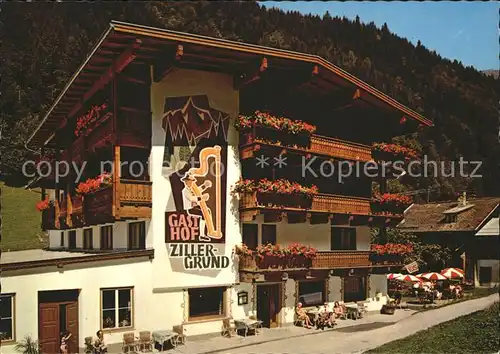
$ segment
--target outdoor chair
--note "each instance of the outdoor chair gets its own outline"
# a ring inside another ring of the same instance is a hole
[[[295,312],[295,315],[293,325],[296,326],[304,327],[304,323],[305,321],[303,319],[299,318],[299,317]]]
[[[182,325],[175,325],[177,326],[173,326],[173,333],[174,331],[177,335],[176,340],[176,345],[184,345],[186,341],[186,336],[184,333]]]
[[[93,342],[93,337],[85,337],[85,349],[84,353],[87,354],[94,354],[96,351]]]
[[[227,337],[226,336],[230,338],[234,335],[236,335],[237,330],[233,319],[223,319],[222,329],[221,334],[223,337]]]
[[[363,303],[358,303],[358,311],[360,318],[362,318],[368,313],[367,306]]]
[[[152,352],[153,350],[153,344],[150,331],[142,331],[140,332],[139,333],[139,341],[138,345],[137,345],[140,351],[145,351]]]
[[[137,343],[135,340],[135,334],[132,332],[127,332],[129,333],[124,333],[123,336],[122,353],[128,353],[132,352],[135,353],[137,352]]]

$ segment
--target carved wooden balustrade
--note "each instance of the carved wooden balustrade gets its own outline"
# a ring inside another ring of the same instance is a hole
[[[372,200],[368,198],[325,194],[317,194],[312,196],[312,202],[309,207],[304,208],[275,205],[264,201],[273,200],[270,196],[263,198],[256,192],[252,193],[241,194],[239,203],[240,209],[240,221],[249,221],[259,213],[274,212],[292,212],[290,213],[305,212],[316,215],[322,214],[330,215],[341,214],[353,216],[366,216],[368,222],[372,222],[372,218],[394,222],[394,220],[403,218],[401,214],[393,214],[385,213],[380,215],[373,213],[371,206]]]
[[[285,146],[267,141],[261,141],[256,137],[246,135],[241,147],[240,148],[240,154],[242,159],[252,158],[257,151],[267,148],[276,148],[283,149],[300,154],[312,154],[342,159],[365,162],[372,160],[371,147],[366,145],[346,141],[339,139],[312,134],[310,138],[309,146],[305,147],[293,146]]]
[[[109,222],[120,219],[135,218],[151,218],[152,192],[152,182],[146,181],[127,180],[121,179],[117,186],[112,185],[108,187],[84,196],[84,206],[85,224],[92,224],[104,222]]]
[[[309,260],[302,256],[296,256],[292,258],[278,258],[274,256],[265,256],[261,259],[254,255],[239,255],[239,267],[240,271],[282,271],[304,269],[333,269],[356,268],[371,267],[370,257],[371,251],[322,251],[316,253],[315,257]]]

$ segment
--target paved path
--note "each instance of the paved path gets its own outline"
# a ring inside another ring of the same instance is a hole
[[[403,338],[435,325],[484,309],[499,299],[499,295],[495,294],[483,298],[461,302],[438,309],[422,312],[405,318],[394,324],[375,329],[346,333],[347,329],[336,330],[317,334],[279,340],[237,348],[217,351],[221,353],[229,354],[252,353],[279,353],[304,354],[362,353],[391,341]],[[405,311],[398,310],[396,313]]]

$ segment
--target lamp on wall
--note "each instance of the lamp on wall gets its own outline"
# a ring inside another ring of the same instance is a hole
[[[348,273],[349,276],[353,276],[354,274],[354,269],[350,269]]]
[[[284,272],[282,275],[281,279],[284,281],[288,280],[289,277],[287,272]]]

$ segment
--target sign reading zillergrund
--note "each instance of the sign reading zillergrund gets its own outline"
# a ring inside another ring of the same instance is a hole
[[[169,244],[169,257],[174,258],[182,258],[184,267],[187,270],[191,270],[218,269],[228,268],[230,261],[228,256],[217,254],[218,250],[215,244],[189,244],[177,243],[175,244]]]

